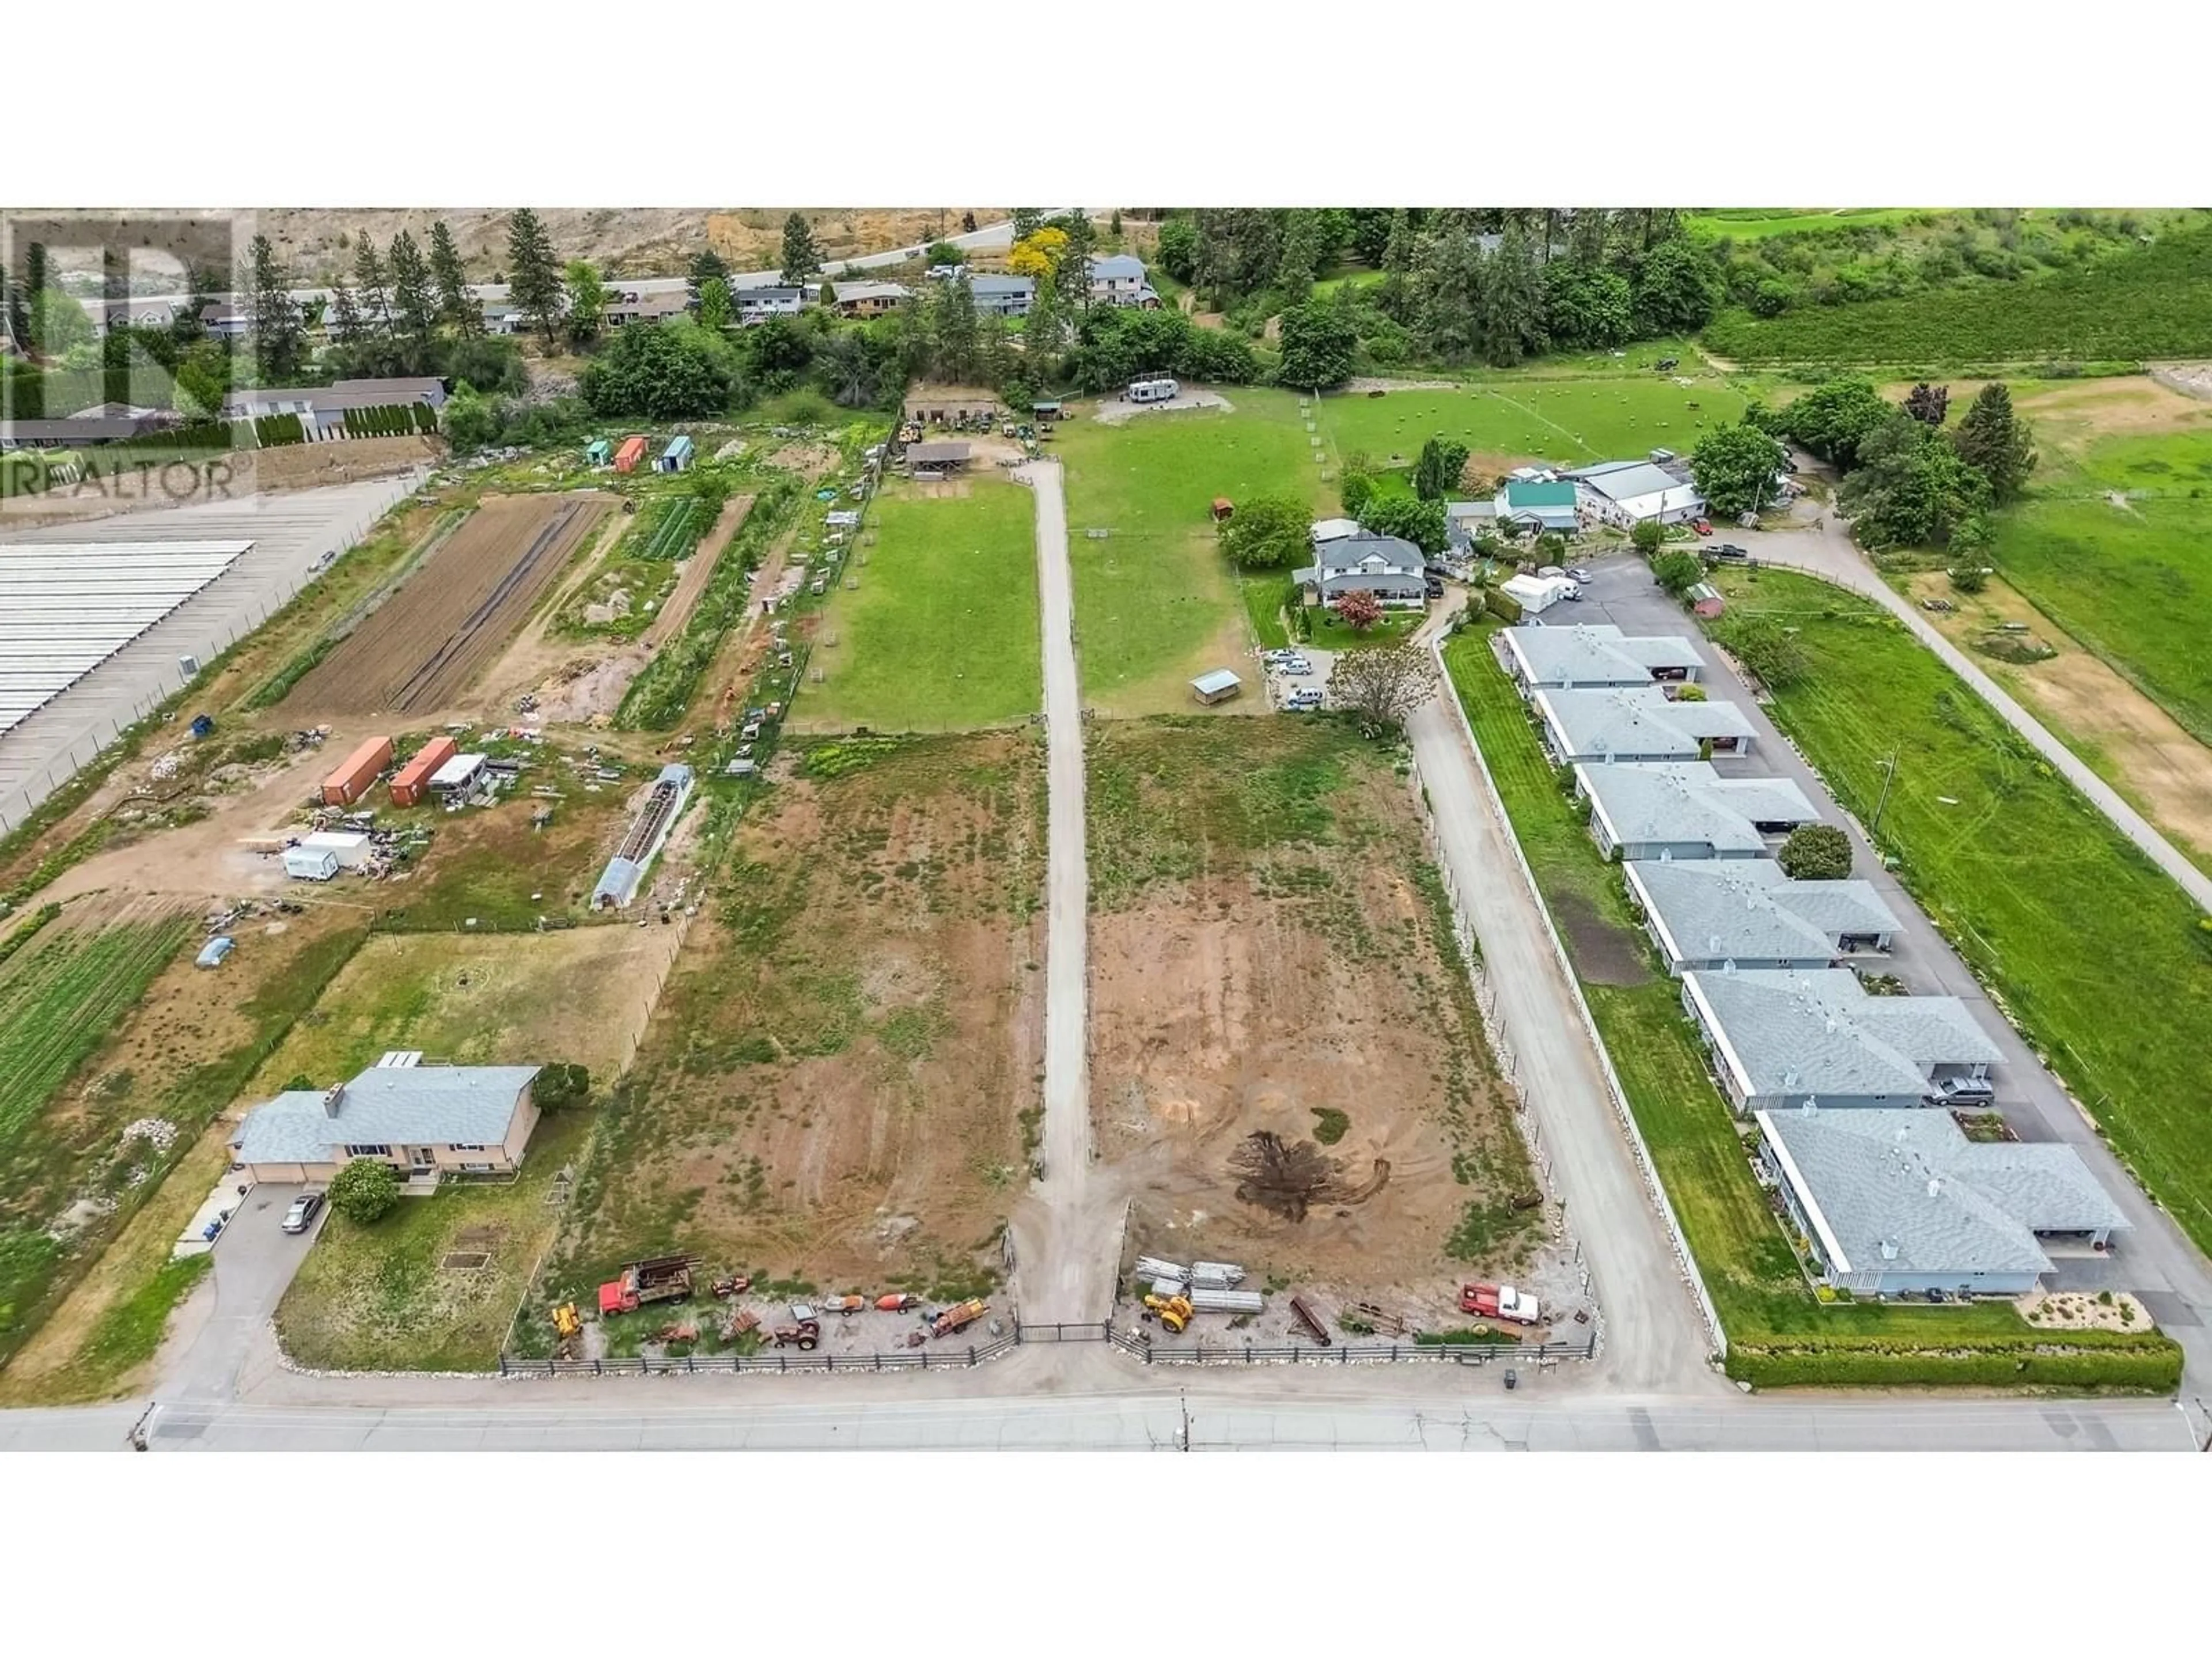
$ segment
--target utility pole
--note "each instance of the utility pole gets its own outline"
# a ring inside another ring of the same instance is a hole
[[[1870,842],[1878,832],[1879,824],[1895,777],[1899,751],[1893,748],[1889,757],[1882,763],[1885,772],[1885,782],[1868,833]]]

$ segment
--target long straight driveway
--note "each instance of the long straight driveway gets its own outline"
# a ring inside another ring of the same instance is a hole
[[[1110,1218],[1094,1213],[1087,1061],[1087,878],[1082,707],[1073,634],[1071,573],[1061,467],[1054,461],[1036,461],[1018,469],[1015,476],[1034,489],[1040,595],[1048,785],[1043,1174],[1017,1219],[1016,1234],[1023,1318],[1030,1322],[1077,1322],[1103,1317],[1110,1303]]]
[[[1723,1387],[1710,1367],[1705,1329],[1608,1098],[1597,1060],[1547,934],[1547,921],[1516,866],[1515,851],[1489,800],[1447,687],[1409,718],[1407,728],[1436,823],[1441,853],[1477,935],[1498,1013],[1528,1105],[1549,1151],[1570,1228],[1583,1246],[1603,1317],[1606,1345],[1602,1364],[1608,1386],[1629,1393],[1695,1393]]]
[[[1893,589],[1870,568],[1840,521],[1825,516],[1818,526],[1779,532],[1730,531],[1757,559],[1812,574],[1870,599],[1891,612],[1963,679],[2127,837],[2166,872],[2205,910],[2212,913],[2212,880],[1985,672],[1923,617],[1910,600]]]

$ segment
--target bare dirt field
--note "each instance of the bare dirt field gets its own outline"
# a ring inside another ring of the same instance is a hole
[[[1451,1300],[1463,1278],[1524,1275],[1553,1249],[1552,1222],[1492,1061],[1425,856],[1415,806],[1388,752],[1333,722],[1276,719],[1229,723],[1192,720],[1101,725],[1089,740],[1092,895],[1091,1068],[1097,1142],[1133,1198],[1128,1252],[1241,1262],[1253,1287],[1384,1302],[1433,1328],[1457,1322]]]
[[[2049,622],[2002,578],[1991,578],[1983,592],[1971,596],[1955,592],[1942,572],[1913,577],[1908,588],[1913,598],[1942,597],[1956,608],[1929,615],[1929,621],[2050,723],[2094,752],[2103,775],[2139,802],[2164,829],[2193,846],[2201,856],[2212,856],[2212,755],[2163,708]],[[2039,662],[2015,664],[1991,659],[1976,643],[2002,634],[2005,622],[2025,623],[2033,637],[2057,653]]]
[[[996,1281],[1000,1226],[1027,1182],[1024,1128],[1038,1098],[1042,1048],[1042,764],[1037,742],[1026,733],[825,744],[741,823],[732,856],[668,982],[625,1095],[615,1103],[576,1202],[577,1220],[547,1278],[556,1295],[583,1295],[624,1260],[678,1250],[699,1254],[710,1267],[836,1292],[905,1288],[939,1297],[986,1291]]]
[[[283,705],[289,715],[422,712],[447,707],[519,627],[576,550],[586,544],[611,503],[605,498],[582,494],[490,497],[383,605],[295,686]]]
[[[279,490],[310,488],[379,477],[411,467],[434,465],[443,457],[443,442],[425,435],[348,440],[331,442],[282,446],[254,452],[251,457],[255,483],[263,489]]]

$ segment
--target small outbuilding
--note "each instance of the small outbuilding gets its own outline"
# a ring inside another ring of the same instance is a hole
[[[612,460],[613,447],[610,440],[601,438],[593,440],[586,446],[585,453],[586,464],[593,467],[609,465]]]
[[[972,452],[970,444],[959,441],[934,441],[911,444],[907,450],[907,459],[911,466],[948,471],[963,470],[969,464]]]
[[[671,441],[654,464],[656,471],[665,473],[681,472],[689,469],[694,458],[695,447],[693,439],[687,434],[680,434]]]
[[[1711,583],[1699,582],[1690,588],[1687,595],[1693,614],[1699,618],[1708,620],[1720,617],[1724,610],[1724,599]]]
[[[1203,705],[1213,705],[1235,697],[1241,690],[1241,679],[1231,671],[1224,668],[1212,671],[1195,678],[1190,684],[1197,701]]]
[[[1216,523],[1228,521],[1233,516],[1234,509],[1233,502],[1226,496],[1216,496],[1211,504],[1211,516]]]
[[[620,473],[634,472],[646,456],[647,441],[642,435],[633,435],[624,440],[616,453],[614,459],[614,469]]]
[[[285,849],[283,854],[285,874],[290,878],[324,881],[332,878],[338,872],[340,866],[336,853],[327,848],[309,848],[303,846],[294,846]]]
[[[301,850],[316,852],[328,852],[335,856],[341,869],[355,868],[367,861],[373,851],[369,836],[356,832],[323,831],[302,837],[298,845]]]

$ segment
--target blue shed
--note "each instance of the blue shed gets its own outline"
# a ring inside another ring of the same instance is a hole
[[[213,968],[218,966],[234,947],[234,941],[230,936],[218,936],[210,939],[196,958],[196,965],[204,968]]]
[[[680,434],[671,441],[655,464],[656,470],[664,472],[678,472],[687,470],[691,463],[694,453],[693,440],[687,434]]]
[[[586,447],[586,456],[587,465],[599,466],[611,464],[613,452],[612,441],[605,438],[592,440]]]

